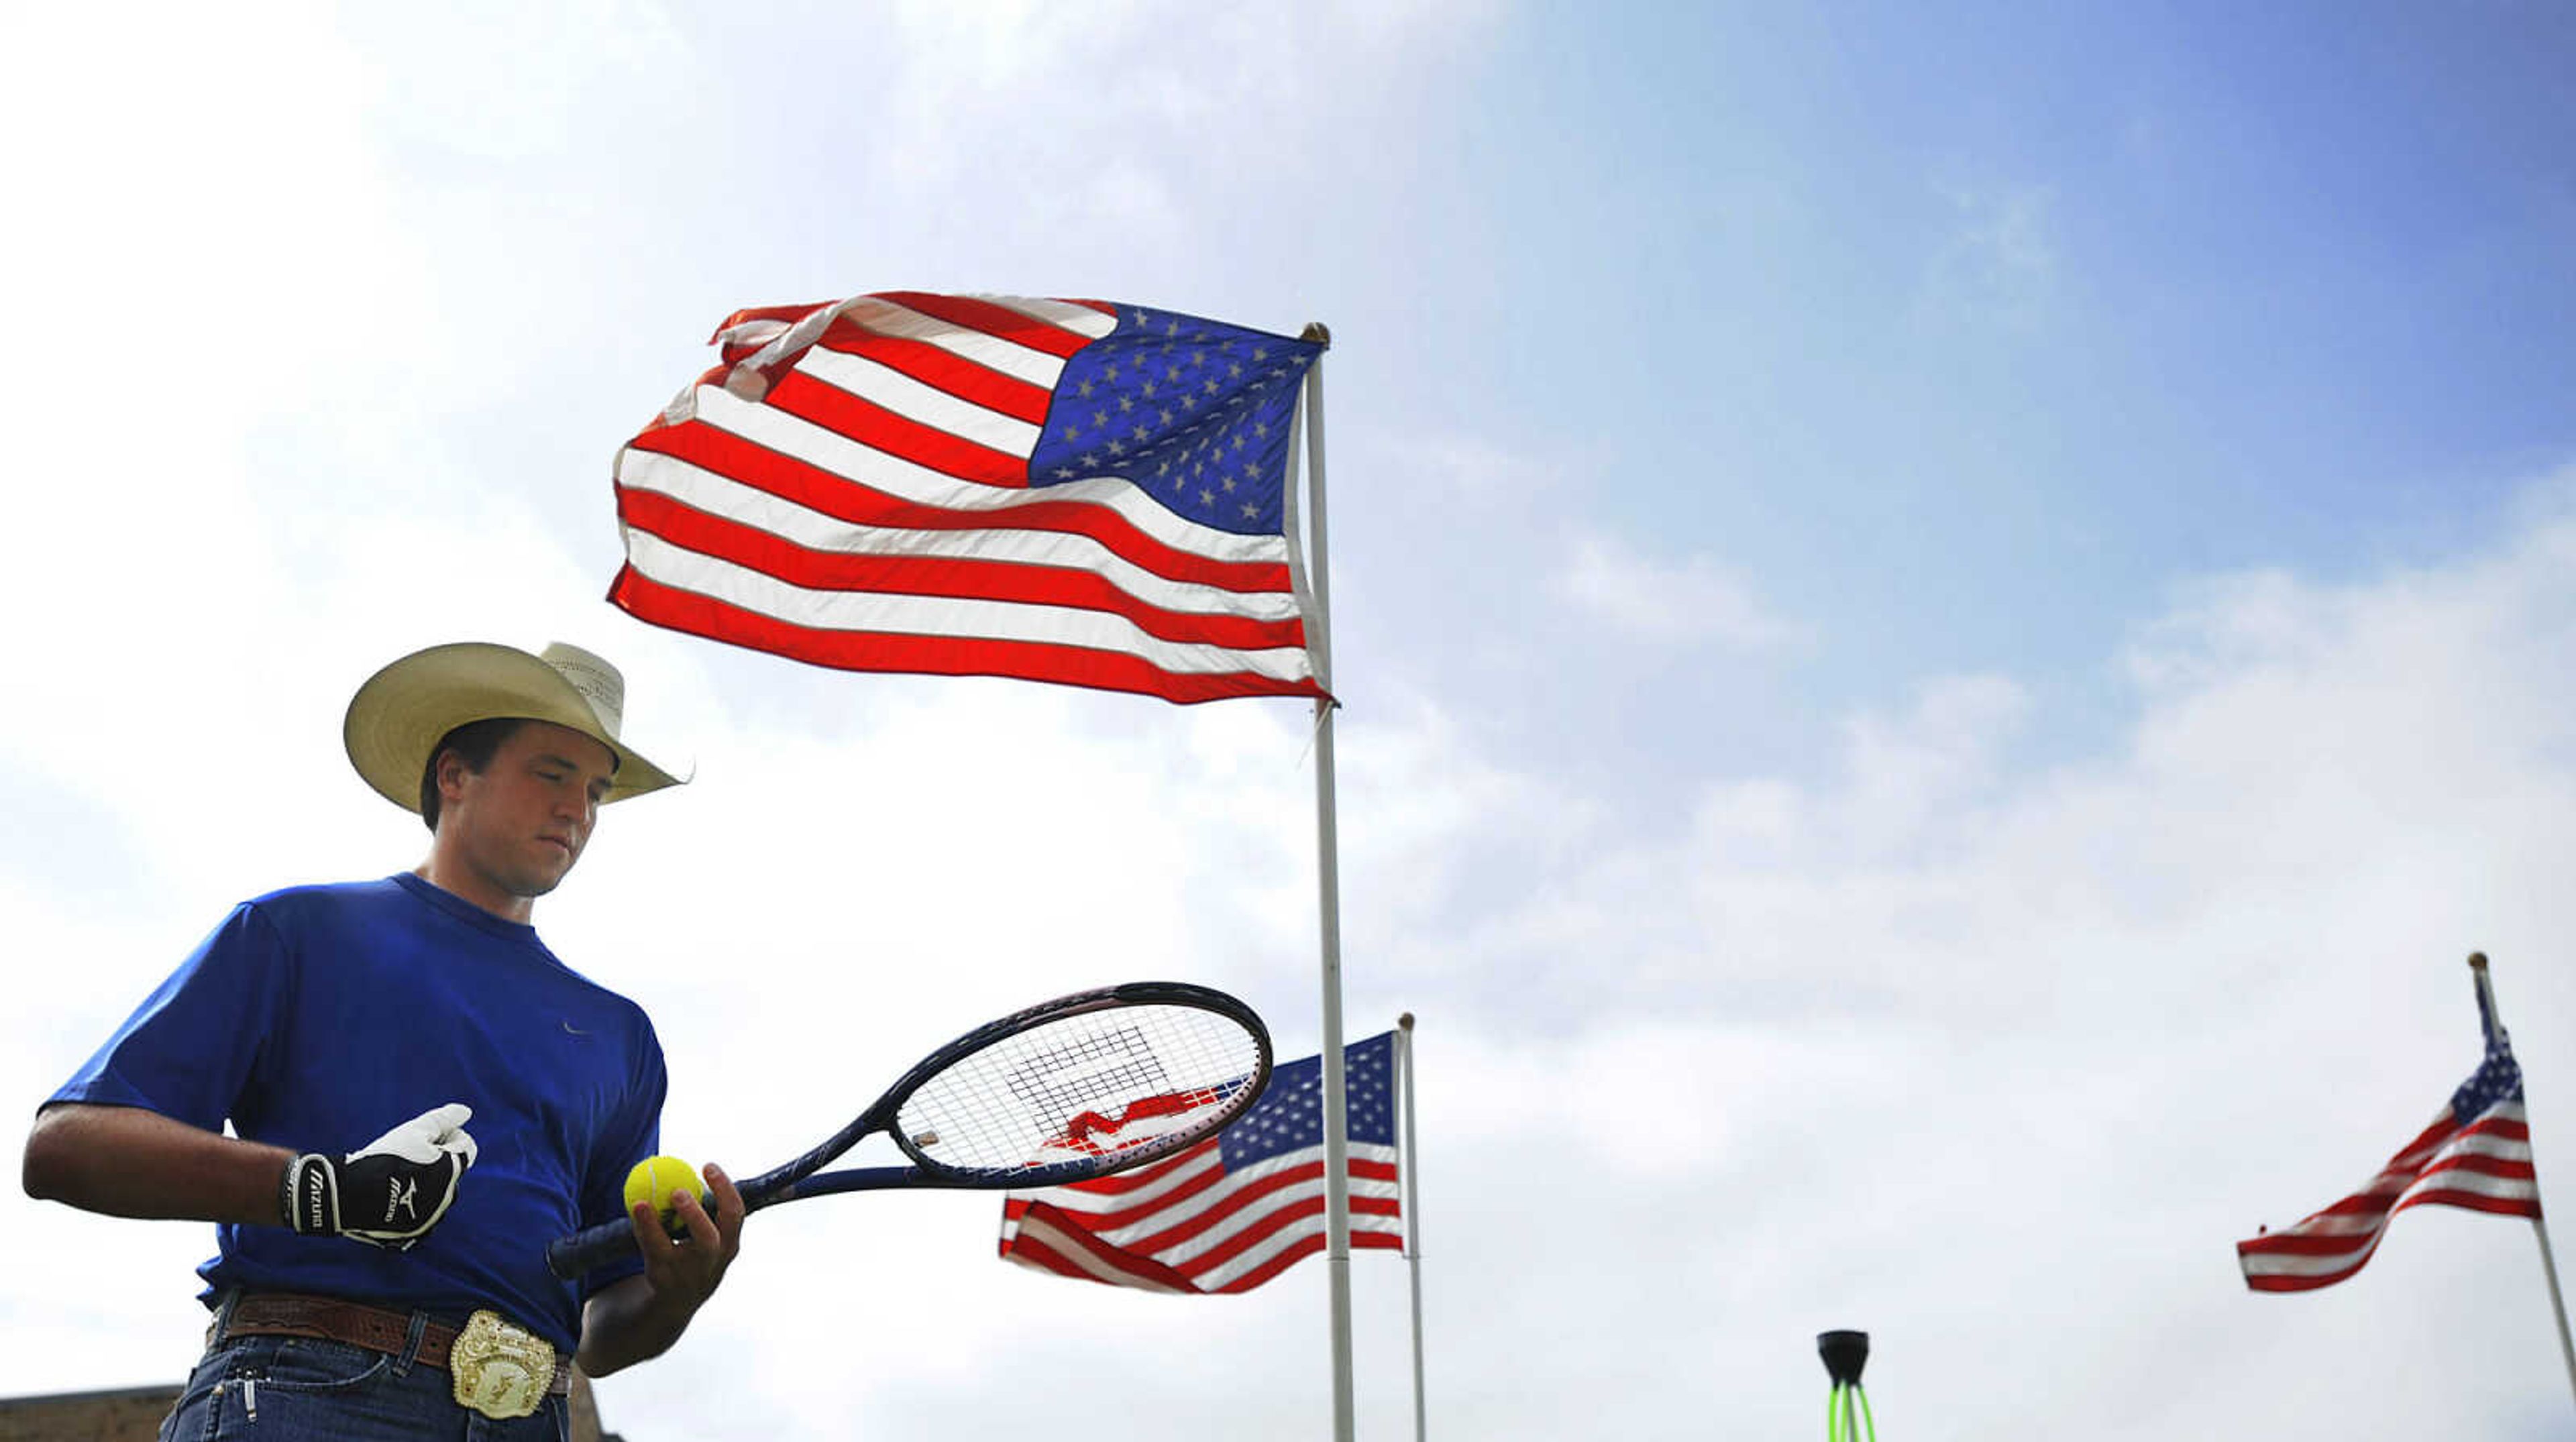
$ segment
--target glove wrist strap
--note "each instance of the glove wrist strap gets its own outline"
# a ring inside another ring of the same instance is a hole
[[[328,1157],[320,1154],[302,1154],[290,1160],[281,1182],[281,1207],[286,1225],[300,1235],[337,1235],[341,1232],[336,1168]]]

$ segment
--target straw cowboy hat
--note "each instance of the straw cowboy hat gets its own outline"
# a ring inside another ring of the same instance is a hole
[[[403,808],[418,814],[420,781],[434,746],[455,727],[490,718],[525,718],[554,723],[587,735],[607,746],[618,760],[606,802],[619,801],[681,782],[619,741],[625,683],[616,667],[594,654],[563,643],[550,643],[539,656],[498,644],[467,642],[431,647],[398,659],[375,673],[354,695],[344,721],[344,745],[352,764],[374,790]]]

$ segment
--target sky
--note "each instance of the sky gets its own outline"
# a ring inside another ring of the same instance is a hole
[[[2428,1121],[2479,1059],[2466,953],[2483,948],[2526,1071],[2544,1196],[2576,1165],[2576,342],[2576,18],[2554,5],[1591,6],[1322,0],[1302,6],[946,4],[158,8],[10,4],[0,83],[14,224],[0,239],[13,440],[0,793],[0,915],[17,996],[0,1017],[0,1083],[24,1120],[235,901],[284,885],[408,869],[425,838],[353,777],[336,742],[347,695],[385,660],[442,640],[574,641],[626,670],[629,738],[694,784],[614,811],[538,925],[556,952],[654,1013],[674,1076],[665,1145],[746,1173],[803,1150],[930,1045],[1032,998],[1129,977],[1176,975],[1252,999],[1292,1057],[1319,1045],[1312,721],[1289,700],[1189,706],[1002,681],[832,674],[644,627],[600,599],[621,558],[607,470],[618,446],[710,361],[702,339],[732,309],[902,288],[1129,300],[1288,333],[1323,320],[1345,1006],[1354,1038],[1416,1013],[1426,1408],[1439,1437],[1796,1435],[1817,1427],[1820,1330],[1867,1329],[1874,1410],[1888,1437],[2565,1436],[2573,1405],[2528,1225],[2432,1207],[2406,1213],[2358,1278],[2304,1297],[2248,1294],[2230,1244],[2343,1196]],[[1233,1300],[1129,1295],[998,1264],[989,1197],[860,1197],[770,1211],[679,1350],[599,1386],[605,1422],[629,1436],[907,1436],[1041,1426],[1065,1439],[1329,1436],[1323,1264]],[[204,1226],[99,1219],[0,1198],[0,1396],[174,1382],[196,1353]],[[1360,1435],[1411,1427],[1405,1265],[1352,1260]]]

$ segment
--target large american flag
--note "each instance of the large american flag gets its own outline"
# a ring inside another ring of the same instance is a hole
[[[2290,1227],[2236,1244],[2247,1285],[2257,1291],[2296,1291],[2324,1287],[2352,1276],[2368,1262],[2396,1211],[2420,1204],[2439,1204],[2504,1215],[2540,1218],[2541,1208],[2524,1107],[2522,1079],[2507,1036],[2496,1019],[2491,995],[2481,972],[2476,989],[2487,1046],[2483,1062],[2427,1128],[2395,1156],[2363,1188]]]
[[[1321,695],[1305,639],[1306,593],[1285,480],[1297,392],[1323,345],[1142,306],[1098,302],[886,292],[835,303],[737,311],[716,334],[723,358],[620,452],[614,475],[627,557],[608,599],[645,621],[833,668],[1013,677],[1148,694],[1183,703],[1246,695]]]
[[[1157,1291],[1209,1294],[1246,1292],[1325,1247],[1325,1180],[1321,1056],[1280,1065],[1261,1101],[1217,1137],[1165,1161],[1104,1179],[1007,1196],[999,1252],[1007,1260],[1062,1275]],[[1399,1202],[1393,1067],[1393,1032],[1352,1043],[1344,1049],[1351,1247],[1399,1249],[1404,1245]]]

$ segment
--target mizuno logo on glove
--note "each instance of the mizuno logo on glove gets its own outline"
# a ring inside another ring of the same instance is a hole
[[[289,1166],[290,1189],[299,1198],[290,1208],[295,1230],[310,1234],[329,1234],[338,1231],[335,1180],[328,1164],[307,1168],[300,1166],[303,1161],[325,1161],[318,1157],[306,1157]]]

